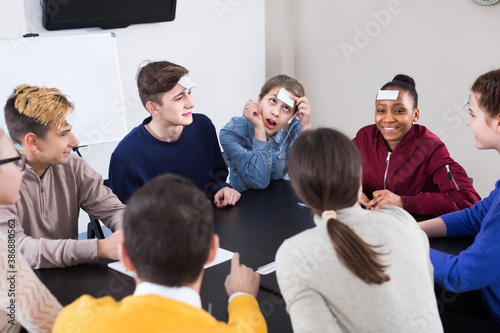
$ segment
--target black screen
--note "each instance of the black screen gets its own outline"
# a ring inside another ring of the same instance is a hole
[[[92,27],[99,27],[106,29],[127,27],[131,24],[173,21],[175,17],[176,0],[43,0],[43,26],[48,30],[53,30],[70,29]]]

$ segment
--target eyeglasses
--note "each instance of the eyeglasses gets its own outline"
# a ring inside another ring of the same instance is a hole
[[[22,171],[24,171],[26,167],[26,155],[19,155],[19,156],[12,158],[0,160],[0,165],[12,162],[15,162],[16,166]]]

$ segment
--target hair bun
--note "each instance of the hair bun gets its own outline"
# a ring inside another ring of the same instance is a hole
[[[415,83],[414,79],[407,75],[403,74],[399,74],[395,76],[392,81],[394,82],[395,81],[403,82],[410,85],[411,86],[415,89],[416,84]]]

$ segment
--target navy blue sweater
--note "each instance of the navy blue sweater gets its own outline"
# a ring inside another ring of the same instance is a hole
[[[226,182],[228,174],[228,169],[223,158],[218,141],[215,128],[210,119],[203,114],[193,114],[193,122],[185,128],[180,138],[174,142],[164,142],[153,137],[144,126],[151,121],[151,117],[144,120],[142,124],[133,129],[117,146],[111,157],[109,173],[109,183],[111,188],[121,201],[125,202],[132,194],[137,189],[156,176],[166,173],[174,173],[190,179],[208,195],[212,196],[222,187],[229,186]]]

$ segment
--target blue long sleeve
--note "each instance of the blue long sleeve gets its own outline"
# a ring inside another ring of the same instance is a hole
[[[110,186],[114,193],[124,202],[132,195],[134,191],[156,176],[167,173],[174,173],[190,179],[209,196],[213,196],[218,189],[230,185],[226,183],[228,169],[223,158],[218,141],[215,128],[209,118],[201,114],[193,114],[193,123],[185,127],[182,136],[175,142],[164,142],[153,137],[147,130],[144,125],[151,121],[151,117],[147,118],[142,124],[132,130],[119,144],[113,153],[111,159],[109,173]]]
[[[266,141],[261,141],[254,138],[254,126],[244,117],[234,117],[220,132],[220,141],[229,162],[230,170],[230,183],[237,191],[243,191],[250,188],[261,189],[267,188],[271,180],[281,179],[284,178],[288,171],[287,166],[288,157],[292,144],[301,132],[301,126],[298,118],[294,118],[291,123]]]
[[[495,188],[488,197],[467,209],[442,216],[447,228],[447,237],[456,236],[475,235],[475,240],[471,247],[457,255],[451,255],[431,249],[430,255],[434,268],[435,281],[448,290],[455,292],[464,292],[474,290],[480,290],[486,307],[490,312],[495,321],[500,324],[500,204],[500,181],[498,181]]]

